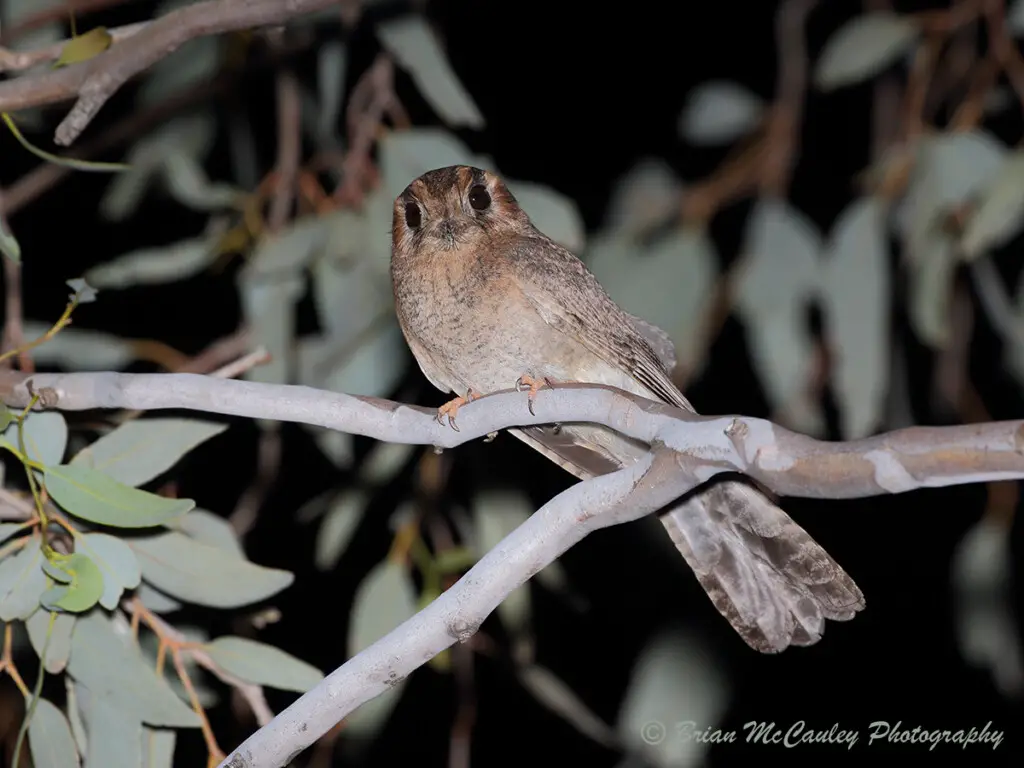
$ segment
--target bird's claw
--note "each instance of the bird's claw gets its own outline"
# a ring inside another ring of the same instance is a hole
[[[438,408],[436,419],[440,424],[444,425],[444,418],[447,417],[448,425],[455,431],[460,431],[456,423],[456,416],[460,407],[480,397],[472,388],[469,388],[465,397],[458,396],[447,402]]]
[[[528,402],[528,408],[532,416],[535,415],[534,407],[534,403],[538,390],[544,386],[553,387],[557,381],[549,377],[544,377],[538,380],[528,374],[524,374],[516,380],[515,387],[517,391],[521,391],[524,387],[529,389]]]

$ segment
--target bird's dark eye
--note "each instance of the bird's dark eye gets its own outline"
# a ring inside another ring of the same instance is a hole
[[[413,202],[406,202],[404,211],[406,224],[411,229],[415,229],[419,227],[421,223],[421,213],[417,204]]]
[[[486,188],[482,185],[474,185],[469,192],[469,201],[472,208],[478,211],[486,210],[491,205],[491,198]]]

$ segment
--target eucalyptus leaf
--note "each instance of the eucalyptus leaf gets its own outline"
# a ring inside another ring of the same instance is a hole
[[[970,214],[961,236],[961,250],[967,259],[976,258],[988,249],[1001,246],[1018,233],[1024,225],[1024,151],[1013,152],[1005,161],[991,183],[986,186],[977,205]]]
[[[851,440],[866,437],[882,422],[889,388],[890,334],[890,289],[888,240],[885,225],[887,211],[885,201],[874,197],[863,197],[850,204],[836,222],[825,249],[822,290],[826,334],[834,351],[833,381],[840,408],[843,439]]]
[[[147,609],[157,614],[174,612],[182,608],[182,604],[150,585],[143,582],[138,587],[135,594]]]
[[[222,636],[204,646],[207,653],[219,668],[249,683],[303,693],[323,680],[323,672],[275,647],[246,638],[233,636]]]
[[[40,768],[73,768],[81,765],[69,723],[64,713],[50,701],[40,697],[37,701],[29,724],[28,739],[33,764]],[[31,697],[26,697],[26,712],[31,705],[32,701]]]
[[[532,182],[518,180],[506,179],[507,186],[516,198],[519,205],[530,218],[535,227],[556,242],[574,252],[579,252],[586,246],[585,230],[582,218],[574,201],[550,187]]]
[[[101,26],[91,29],[86,32],[71,38],[63,47],[59,56],[54,63],[55,68],[82,62],[92,58],[107,50],[113,42],[113,37],[107,29]]]
[[[223,183],[210,181],[200,163],[188,152],[180,150],[168,154],[163,160],[163,178],[170,195],[181,204],[191,209],[206,212],[237,208],[241,206],[245,193],[242,189]]]
[[[394,391],[406,369],[407,361],[407,347],[399,327],[393,316],[389,315],[382,319],[372,333],[367,333],[365,341],[341,360],[326,374],[324,388],[357,396],[385,397]]]
[[[184,280],[198,273],[214,263],[219,255],[211,236],[202,236],[183,240],[167,246],[144,248],[125,254],[111,261],[94,267],[86,272],[86,279],[97,288],[117,289],[143,285],[157,285]]]
[[[349,657],[354,656],[417,612],[416,594],[404,565],[386,559],[374,566],[357,589],[350,619],[347,647]],[[381,729],[397,704],[407,682],[404,678],[383,694],[372,699],[346,717],[346,731],[356,738],[369,739]]]
[[[200,542],[219,548],[226,554],[245,559],[245,554],[237,533],[228,520],[220,516],[203,509],[194,509],[188,515],[168,523],[168,527],[186,534]]]
[[[814,71],[814,79],[817,86],[824,90],[831,90],[862,81],[880,73],[907,52],[916,41],[921,31],[910,18],[884,11],[866,13],[846,23],[825,44]]]
[[[104,588],[100,602],[103,607],[112,610],[118,605],[123,591],[135,589],[141,582],[141,570],[136,557],[130,546],[120,538],[103,533],[87,533],[76,542],[76,550],[88,554],[102,572]]]
[[[271,356],[269,364],[257,366],[245,372],[245,379],[266,383],[284,384],[290,382],[295,342],[295,305],[303,293],[305,280],[298,273],[286,272],[279,275],[265,275],[253,271],[251,262],[240,282],[243,313],[255,339],[265,347]]]
[[[338,496],[331,504],[324,517],[317,534],[314,561],[319,570],[326,571],[335,567],[339,559],[346,549],[355,531],[362,520],[369,500],[367,492],[359,488],[350,488]]]
[[[143,727],[143,755],[142,768],[173,768],[174,760],[173,760],[176,743],[176,731],[169,729],[156,729]]]
[[[184,514],[194,507],[194,501],[187,499],[171,499],[127,486],[102,473],[84,466],[61,465],[47,467],[44,476],[44,483],[48,492],[61,507],[74,516],[96,523],[124,528],[140,528],[158,525]]]
[[[103,371],[123,368],[136,359],[137,346],[130,340],[99,332],[72,327],[67,327],[33,349],[32,354],[37,364],[43,366],[57,366],[77,371]],[[31,321],[25,321],[25,335],[29,338],[41,338],[49,329],[49,325]]]
[[[69,578],[58,578],[56,568],[58,564],[48,561],[43,565],[46,573],[62,583],[47,590],[40,596],[40,602],[46,609],[81,613],[91,609],[100,600],[104,593],[104,583],[103,574],[98,565],[87,555],[77,552],[61,559],[59,563],[60,572]]]
[[[732,142],[754,129],[762,118],[765,108],[764,101],[740,84],[727,81],[711,81],[700,85],[689,95],[679,122],[679,133],[685,140],[698,145],[711,145]]]
[[[185,455],[204,442],[226,430],[226,424],[189,418],[148,418],[127,421],[77,453],[70,462],[70,466],[82,466],[99,471],[128,486],[139,486],[150,481],[171,468]]]
[[[44,559],[40,548],[38,534],[33,534],[22,548],[0,561],[0,621],[25,620],[39,607],[40,598],[47,586],[47,580],[42,568]]]
[[[941,231],[932,232],[921,246],[911,270],[908,294],[908,314],[911,326],[917,336],[923,343],[938,349],[944,348],[951,337],[950,310],[956,266],[955,246],[951,238]]]
[[[428,170],[453,165],[470,165],[493,171],[493,166],[473,154],[466,145],[450,132],[439,128],[418,128],[388,133],[377,143],[383,184],[381,190],[382,195],[387,201],[387,217],[390,222],[392,201],[410,183]]]
[[[91,691],[87,686],[79,683],[77,690],[78,703],[89,738],[85,761],[86,768],[97,766],[104,768],[138,768],[142,761],[143,723],[134,711],[114,705]]]
[[[75,680],[111,706],[134,715],[147,724],[169,727],[199,727],[199,717],[177,697],[164,680],[158,678],[152,668],[144,662],[138,650],[116,634],[105,612],[97,610],[78,619],[72,638],[72,646],[68,672]]]
[[[619,740],[614,730],[593,712],[567,684],[546,668],[538,665],[529,665],[519,670],[518,676],[522,685],[543,705],[573,726],[582,734],[597,743],[610,749],[619,749]]]
[[[294,575],[286,571],[261,567],[248,561],[225,555],[224,550],[195,540],[181,533],[172,531],[156,535],[132,538],[129,543],[138,557],[144,580],[171,597],[202,605],[221,608],[232,608],[262,600],[283,590],[292,583]]]
[[[608,206],[605,222],[606,234],[636,236],[650,231],[668,222],[678,216],[683,188],[683,184],[671,167],[662,158],[646,157],[639,161],[615,183]]]
[[[679,722],[692,722],[702,729],[714,728],[720,721],[728,704],[727,681],[717,660],[706,646],[692,636],[676,632],[666,632],[655,637],[643,650],[633,669],[620,711],[616,730],[626,747],[641,754],[650,764],[659,768],[673,768],[701,765],[709,745],[700,739],[684,738],[674,730]],[[680,680],[687,680],[687,685],[679,685]]]
[[[417,15],[405,15],[379,24],[377,30],[382,45],[411,75],[419,89],[445,123],[453,127],[467,127],[481,130],[485,125],[483,117],[469,93],[458,79],[448,61],[443,48],[424,17]]]
[[[68,429],[64,416],[59,411],[30,411],[25,418],[23,429],[25,446],[28,458],[44,465],[59,464],[67,445]],[[17,422],[10,424],[3,434],[14,446],[19,446]]]
[[[46,644],[45,669],[52,675],[60,674],[66,667],[70,653],[72,633],[74,629],[76,618],[74,614],[57,612],[51,633],[50,628],[50,610],[38,609],[26,620],[25,624],[31,645],[38,655],[41,655]]]
[[[11,537],[18,533],[28,529],[24,523],[12,522],[0,522],[0,543],[4,542]]]
[[[341,112],[348,61],[348,47],[339,40],[330,40],[319,46],[317,53],[317,66],[318,104],[316,130],[316,138],[322,144],[330,143],[335,135],[337,123]]]

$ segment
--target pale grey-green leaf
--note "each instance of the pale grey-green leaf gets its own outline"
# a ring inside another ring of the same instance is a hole
[[[104,591],[99,603],[109,610],[113,610],[120,600],[123,590],[137,588],[141,579],[141,570],[135,554],[123,539],[104,533],[89,533],[81,537],[76,544],[76,550],[88,555],[99,568],[103,576]]]
[[[317,568],[325,571],[334,568],[350,541],[353,534],[361,521],[368,502],[368,494],[362,489],[354,487],[346,490],[333,501],[324,517],[317,534],[315,553],[315,563]]]
[[[867,79],[879,73],[898,59],[911,48],[920,33],[918,28],[910,18],[885,11],[865,13],[849,21],[828,40],[821,53],[814,71],[815,85],[824,90],[832,90]]]
[[[0,621],[25,620],[38,608],[41,595],[47,587],[47,580],[42,568],[43,557],[37,535],[33,535],[21,549],[0,561]]]
[[[848,440],[866,437],[882,422],[889,386],[890,340],[889,315],[890,287],[888,241],[886,230],[887,207],[883,200],[873,197],[864,197],[853,202],[839,217],[827,242],[824,262],[822,290],[825,329],[834,352],[833,381],[840,409],[843,438]]]
[[[246,638],[234,636],[222,636],[205,645],[205,650],[219,668],[249,683],[304,693],[323,679],[323,673],[311,665],[273,646]]]
[[[713,243],[702,229],[685,227],[673,229],[644,247],[623,233],[594,238],[586,254],[588,265],[612,298],[624,309],[663,329],[672,340],[679,365],[692,372],[698,365],[697,356],[704,351],[697,333],[709,308],[718,269]]]
[[[101,696],[96,695],[85,685],[79,683],[76,691],[79,705],[88,735],[88,744],[85,759],[85,768],[138,768],[142,761],[143,723],[134,711],[113,705]]]
[[[429,101],[440,117],[451,127],[484,128],[484,119],[469,93],[458,79],[447,58],[437,38],[424,17],[417,15],[407,15],[378,24],[377,30],[383,46],[410,74],[425,98]]]
[[[73,768],[81,764],[69,723],[64,713],[47,699],[39,698],[29,725],[28,738],[33,764],[38,768]],[[26,711],[31,704],[31,698],[26,697]]]
[[[914,331],[922,342],[936,348],[943,348],[950,339],[950,309],[956,264],[955,247],[949,236],[938,230],[927,237],[914,263],[910,276],[908,307],[909,320]]]
[[[397,322],[389,315],[381,321],[372,333],[368,333],[364,342],[341,360],[326,374],[324,388],[353,395],[385,397],[393,391],[405,371],[407,362],[407,347]]]
[[[661,158],[648,157],[639,161],[615,183],[608,206],[605,223],[606,228],[612,232],[633,235],[650,231],[678,216],[683,185],[673,169]]]
[[[245,374],[245,379],[258,382],[282,384],[290,382],[295,343],[295,304],[301,296],[306,282],[301,275],[289,271],[274,275],[261,274],[248,269],[240,280],[242,310],[246,321],[251,330],[254,340],[263,345],[271,356],[270,363],[250,368]]]
[[[745,261],[737,288],[737,299],[740,310],[751,319],[756,320],[773,311],[781,310],[810,295],[817,289],[819,278],[821,238],[813,223],[802,213],[781,199],[766,198],[758,201],[749,217],[744,237],[743,254]]]
[[[72,633],[76,622],[76,614],[58,612],[56,616],[46,649],[45,660],[45,669],[51,674],[60,674],[66,667],[70,653]],[[39,608],[28,618],[25,623],[30,642],[37,655],[42,655],[50,625],[50,612]]]
[[[554,241],[577,253],[584,249],[586,240],[584,224],[574,201],[551,187],[527,181],[506,179],[507,185],[517,200],[520,206],[528,215],[535,226]]]
[[[677,768],[701,765],[709,745],[693,738],[684,738],[676,729],[679,722],[693,722],[700,729],[714,728],[720,721],[728,702],[728,684],[719,664],[708,648],[694,637],[676,632],[666,632],[655,637],[643,651],[634,668],[619,712],[617,731],[623,743],[658,768]],[[658,729],[658,724],[666,729],[662,734]],[[687,680],[687,685],[679,685],[680,680]]]
[[[163,167],[163,179],[168,191],[173,198],[183,205],[194,210],[208,212],[237,207],[245,194],[243,190],[224,183],[210,181],[200,163],[189,154],[183,151],[176,151],[164,158]]]
[[[137,649],[116,634],[105,612],[96,608],[92,612],[79,618],[72,637],[72,649],[67,671],[73,678],[112,706],[134,714],[145,723],[168,727],[198,727],[200,723],[198,716],[176,696],[164,680],[158,678],[151,667],[143,661]]]
[[[135,594],[142,602],[146,608],[155,613],[169,613],[178,610],[182,607],[182,603],[168,596],[151,585],[142,582],[138,587]]]
[[[143,733],[143,755],[142,768],[173,768],[176,737],[176,731],[168,729],[155,729],[144,726]]]
[[[593,712],[567,684],[546,668],[535,664],[531,664],[521,669],[518,676],[521,683],[539,702],[573,726],[582,734],[597,743],[610,749],[618,749],[619,740],[614,730]]]
[[[351,658],[417,612],[417,598],[408,573],[404,565],[390,560],[384,560],[373,567],[358,588],[354,600],[352,616],[350,622],[347,649]]]
[[[160,59],[149,71],[147,76],[140,87],[138,97],[143,104],[153,104],[167,99],[170,95],[211,80],[215,77],[220,63],[220,39],[214,35],[188,40],[169,55]]]
[[[972,260],[988,249],[1001,246],[1020,231],[1024,223],[1024,151],[1018,151],[1012,153],[1005,161],[994,179],[984,190],[976,207],[969,216],[961,238],[961,248],[965,257]]]
[[[679,132],[685,140],[698,145],[710,145],[732,142],[749,132],[759,124],[765,109],[764,101],[739,83],[717,80],[701,84],[689,95],[679,122]]]
[[[45,465],[59,464],[67,445],[68,429],[64,416],[59,411],[32,411],[26,416],[23,427],[25,447],[29,458]],[[16,422],[10,424],[2,434],[15,446],[19,446],[18,426]]]
[[[72,327],[67,327],[32,350],[32,355],[37,364],[43,366],[57,366],[74,371],[101,371],[122,369],[136,358],[136,349],[131,340],[95,331]],[[24,327],[26,338],[39,339],[50,329],[51,325],[27,320]]]
[[[347,648],[350,657],[355,655],[413,615],[417,609],[417,598],[405,566],[386,559],[373,567],[357,590],[350,619]],[[405,690],[407,680],[403,679],[383,694],[372,699],[346,717],[346,729],[350,737],[369,740],[382,728]]]
[[[97,266],[87,271],[86,277],[91,284],[100,288],[111,289],[125,288],[140,285],[154,285],[181,281],[194,275],[211,265],[219,257],[214,243],[210,237],[200,237],[185,240],[166,246],[139,249]]]
[[[228,429],[226,424],[189,418],[148,418],[128,421],[101,437],[74,456],[69,464],[86,466],[100,471],[129,486],[140,486],[171,468],[186,454],[199,445]]]
[[[358,476],[361,482],[372,485],[384,484],[394,480],[396,473],[401,469],[416,450],[416,445],[401,443],[377,442],[360,465]]]
[[[439,128],[418,128],[388,133],[377,143],[383,182],[381,194],[387,201],[387,219],[390,223],[393,199],[410,183],[428,170],[451,165],[471,165],[494,171],[493,167],[472,153],[466,145],[450,132]]]
[[[337,130],[337,123],[341,111],[348,60],[348,50],[345,44],[338,40],[329,40],[318,48],[317,55],[317,77],[318,91],[317,138],[322,143],[331,142]]]
[[[167,527],[180,531],[201,542],[221,549],[224,553],[244,559],[245,554],[236,532],[227,519],[203,509],[194,509],[190,513],[179,519],[168,524]]]
[[[12,522],[2,522],[0,525],[0,543],[4,542],[9,538],[22,531],[27,530],[24,523]]]
[[[140,562],[144,579],[169,596],[197,604],[223,608],[237,607],[264,599],[283,590],[292,583],[294,575],[286,571],[262,567],[245,560],[225,554],[221,548],[200,542],[178,532],[172,531],[158,535],[134,538],[129,541]]]

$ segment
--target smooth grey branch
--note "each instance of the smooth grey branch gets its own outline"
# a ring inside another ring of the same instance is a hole
[[[487,395],[460,408],[456,430],[437,421],[433,409],[291,385],[276,385],[223,379],[193,374],[133,374],[107,373],[30,374],[3,370],[0,374],[0,399],[14,407],[25,407],[36,392],[43,407],[69,411],[99,408],[152,410],[177,408],[310,424],[387,441],[449,448],[511,426],[578,422],[600,424],[647,443],[667,446],[688,462],[695,462],[694,476],[702,482],[721,472],[740,471],[782,495],[824,498],[850,498],[902,492],[920,488],[1024,478],[1024,420],[943,427],[913,427],[850,442],[819,441],[758,418],[734,416],[700,416],[607,386],[587,384],[558,384],[539,393],[530,414],[526,393],[509,390]]]
[[[594,530],[634,520],[655,511],[683,493],[693,484],[693,479],[680,471],[671,451],[658,448],[641,461],[625,469],[575,485],[548,502],[484,556],[463,577],[428,606],[352,658],[242,743],[220,764],[220,768],[274,768],[285,765],[360,705],[379,695],[455,642],[465,642],[475,633],[485,618],[516,588]]]

